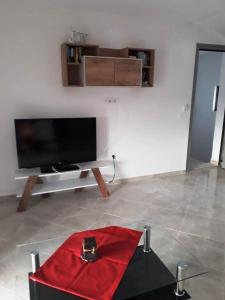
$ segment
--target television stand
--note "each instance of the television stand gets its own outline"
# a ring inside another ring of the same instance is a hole
[[[107,186],[110,180],[107,176],[102,176],[100,169],[110,167],[112,163],[111,161],[94,161],[96,162],[83,163],[77,164],[78,170],[73,170],[44,173],[43,174],[40,168],[32,169],[20,169],[16,171],[15,175],[15,179],[19,181],[25,180],[25,184],[20,185],[20,189],[17,193],[17,197],[21,199],[20,200],[17,210],[17,212],[22,212],[26,210],[29,202],[30,197],[33,195],[42,195],[42,197],[48,197],[51,193],[70,190],[74,190],[75,192],[79,192],[86,187],[98,186],[98,187],[103,198],[106,198],[110,196]],[[59,175],[66,175],[66,174],[70,175],[70,179],[66,179],[60,180]],[[53,178],[54,175],[56,180],[52,180],[48,181],[49,178]],[[88,176],[91,172],[94,176]],[[75,176],[71,180],[71,175]]]
[[[69,164],[67,165],[60,164],[56,165],[44,167],[41,167],[40,169],[42,174],[50,173],[54,173],[63,172],[79,170],[79,166],[75,164]]]

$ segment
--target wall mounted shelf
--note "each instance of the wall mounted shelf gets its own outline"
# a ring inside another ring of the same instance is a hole
[[[62,77],[64,86],[73,86],[77,87],[92,86],[132,86],[153,87],[154,81],[154,71],[155,51],[154,49],[134,48],[112,49],[114,48],[100,48],[96,45],[86,45],[65,43],[61,45],[62,68]]]

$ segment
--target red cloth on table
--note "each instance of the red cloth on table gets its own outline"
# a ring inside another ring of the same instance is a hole
[[[67,292],[86,299],[95,300],[108,300],[112,298],[122,278],[139,242],[142,232],[115,226],[111,226],[95,230],[90,230],[76,233],[69,237],[56,251],[30,278],[48,286]],[[91,236],[95,237],[97,242],[99,259],[93,263],[84,261],[80,258],[82,249],[82,242],[84,238]]]

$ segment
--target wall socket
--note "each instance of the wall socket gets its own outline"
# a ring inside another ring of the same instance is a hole
[[[105,103],[113,104],[117,103],[117,98],[113,97],[106,97],[105,99]]]

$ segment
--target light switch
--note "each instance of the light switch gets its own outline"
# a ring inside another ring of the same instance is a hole
[[[105,100],[106,103],[113,104],[117,103],[117,99],[114,97],[106,97]]]

